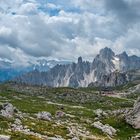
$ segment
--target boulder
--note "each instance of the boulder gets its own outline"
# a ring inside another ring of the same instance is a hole
[[[138,98],[138,99],[135,103],[133,109],[131,110],[127,113],[126,112],[126,117],[125,118],[127,123],[131,125],[136,129],[140,129],[140,98]]]
[[[51,121],[52,117],[51,113],[47,112],[40,112],[37,114],[37,118],[40,119],[44,120]]]
[[[62,138],[52,137],[50,137],[48,138],[43,140],[65,140]]]
[[[101,117],[105,117],[109,115],[101,109],[98,109],[94,111],[95,115],[100,118]]]
[[[100,121],[96,121],[98,122],[94,122],[93,125],[94,127],[99,129],[103,132],[109,135],[110,136],[114,136],[116,134],[116,130],[111,126],[107,124],[103,125]]]
[[[11,103],[5,103],[1,105],[0,115],[5,117],[8,118],[12,118],[16,109]]]
[[[0,135],[0,140],[10,140],[12,138],[10,136],[2,135]]]
[[[16,118],[14,123],[17,125],[21,125],[22,123],[20,119]]]
[[[66,114],[62,111],[56,111],[55,117],[60,118],[64,116]]]
[[[23,131],[23,129],[24,129],[22,125],[12,124],[11,127],[13,131]]]
[[[103,112],[103,110],[102,109],[98,109],[94,111],[95,115],[99,117],[101,117]]]
[[[131,140],[140,140],[140,135],[137,135],[133,137],[132,136]]]

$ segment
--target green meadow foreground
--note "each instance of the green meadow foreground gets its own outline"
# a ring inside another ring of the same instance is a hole
[[[98,89],[94,88],[79,88],[75,89],[71,88],[49,88],[45,87],[33,86],[10,84],[9,83],[0,85],[0,102],[1,106],[0,125],[0,136],[6,138],[3,140],[64,140],[111,140],[109,139],[118,140],[130,140],[134,137],[140,133],[140,129],[135,129],[130,125],[126,123],[125,117],[130,108],[132,108],[136,100],[140,93],[136,92],[133,92],[133,87],[136,85],[127,85],[114,89],[114,95],[101,95]],[[9,115],[5,114],[2,110],[6,110],[7,108]]]

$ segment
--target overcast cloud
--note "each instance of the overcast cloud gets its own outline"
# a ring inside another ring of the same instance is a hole
[[[82,56],[85,59],[93,59],[100,49],[106,46],[111,47],[116,53],[120,53],[125,50],[129,55],[136,55],[140,56],[140,9],[139,11],[140,4],[140,0],[0,0],[0,58],[5,59],[5,58],[15,63],[15,65],[26,64],[30,61],[43,57],[48,58],[48,57],[61,59],[76,60],[78,56]]]

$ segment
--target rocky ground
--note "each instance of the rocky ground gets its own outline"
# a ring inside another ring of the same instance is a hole
[[[117,97],[109,97],[100,95],[97,89],[93,88],[81,88],[77,89],[69,88],[52,88],[33,86],[10,84],[0,85],[0,140],[132,140],[139,139],[140,135],[140,104],[139,98],[136,103],[135,101],[139,94],[138,86],[128,87],[116,89],[116,93],[121,93],[121,96]],[[137,94],[133,97],[131,94]]]

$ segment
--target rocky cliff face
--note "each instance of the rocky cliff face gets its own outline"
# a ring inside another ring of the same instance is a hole
[[[116,71],[114,72],[113,72],[109,74],[101,76],[101,79],[95,82],[93,82],[88,85],[89,87],[96,86],[107,86],[111,87],[125,84],[130,81],[127,79],[127,74],[125,73],[121,73]]]
[[[92,63],[85,61],[82,60],[82,57],[79,57],[77,63],[68,64],[64,65],[57,65],[53,68],[47,72],[44,72],[34,71],[16,78],[16,81],[31,84],[41,84],[50,86],[55,87],[61,87],[65,86],[76,87],[86,87],[89,85],[95,85],[100,86],[98,85],[105,86],[114,86],[124,84],[126,83],[130,80],[132,80],[132,76],[131,76],[125,71],[140,69],[140,57],[135,56],[131,56],[129,57],[125,52],[119,55],[115,55],[115,54],[111,49],[106,47],[107,48],[102,49],[98,55],[95,58]]]

